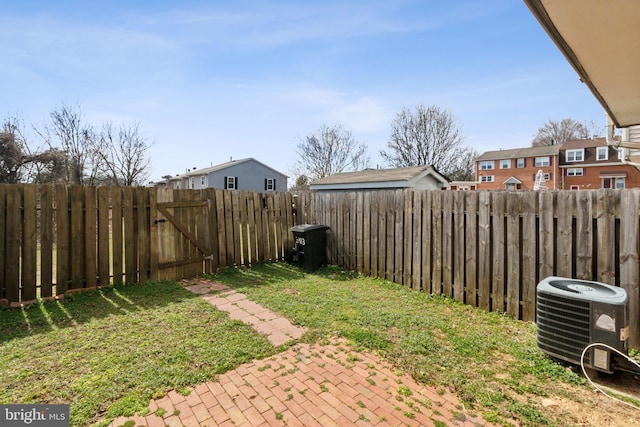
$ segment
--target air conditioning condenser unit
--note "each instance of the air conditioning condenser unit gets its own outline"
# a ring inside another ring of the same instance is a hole
[[[595,343],[605,344],[627,355],[629,330],[628,311],[628,299],[626,291],[621,288],[598,282],[551,276],[544,279],[537,285],[536,300],[537,344],[542,351],[551,356],[575,364],[582,364],[587,367],[610,373],[613,371],[611,350],[603,346],[594,346],[589,349],[581,361],[583,350],[589,345]]]

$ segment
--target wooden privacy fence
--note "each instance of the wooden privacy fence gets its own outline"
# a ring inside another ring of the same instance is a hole
[[[416,290],[450,296],[462,302],[488,310],[507,313],[519,319],[535,320],[535,287],[542,278],[553,275],[600,281],[625,288],[629,296],[631,345],[640,348],[640,190],[545,191],[541,192],[431,191],[408,190],[321,194],[259,193],[213,189],[199,190],[66,186],[0,185],[0,302],[16,305],[73,291],[118,283],[161,279],[176,280],[212,271],[220,267],[284,259],[285,249],[293,246],[290,227],[303,222],[329,225],[328,262],[394,281]]]
[[[638,288],[640,281],[639,259],[640,249],[640,191],[636,189],[619,190],[518,192],[456,191],[417,191],[409,190],[300,195],[298,201],[305,222],[327,224],[330,228],[328,243],[328,261],[370,275],[388,279],[416,290],[450,296],[461,302],[492,311],[505,312],[516,318],[533,321],[535,317],[536,286],[542,278],[554,275],[597,281],[623,287],[629,295],[631,331],[631,346],[640,347],[640,294]]]
[[[41,298],[53,297],[72,291],[125,282],[132,283],[159,279],[176,280],[212,271],[221,266],[246,265],[251,263],[283,259],[285,247],[293,246],[289,228],[294,225],[291,193],[272,193],[266,194],[221,190],[161,190],[143,187],[91,187],[56,185],[0,185],[0,302],[15,306]]]

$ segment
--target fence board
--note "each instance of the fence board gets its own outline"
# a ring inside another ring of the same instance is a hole
[[[234,241],[235,243],[233,220],[233,214],[232,210],[227,208],[232,206],[232,191],[228,190],[223,190],[223,210],[225,213],[224,217],[225,225],[225,230],[226,258],[224,262],[224,266],[233,266],[235,262],[234,257]]]
[[[153,189],[148,189],[148,202],[149,206],[148,215],[148,226],[150,230],[149,254],[150,258],[149,266],[150,270],[149,280],[158,280],[159,262],[158,252],[159,250],[158,246],[159,242],[158,229],[158,224],[156,220],[158,216],[157,205],[158,192]]]
[[[447,296],[453,296],[453,249],[454,245],[453,238],[453,192],[445,192],[443,195],[443,202],[442,227],[443,231],[442,238],[442,272],[443,294]]]
[[[6,234],[6,249],[5,278],[7,285],[6,296],[9,302],[16,302],[21,300],[20,289],[20,263],[16,260],[20,259],[21,212],[22,202],[21,191],[21,187],[15,186],[7,186],[6,193],[6,215],[7,217],[5,230]]]
[[[54,251],[53,242],[54,238],[53,229],[53,218],[54,214],[53,205],[53,187],[50,185],[43,185],[40,188],[40,296],[44,298],[53,296],[53,255]],[[0,289],[0,299],[2,294]]]
[[[403,252],[402,256],[403,260],[402,267],[402,279],[401,283],[406,287],[412,287],[412,265],[413,233],[411,229],[413,222],[413,196],[414,192],[411,190],[404,190],[402,193],[404,200],[403,218],[402,222],[403,234]]]
[[[99,187],[97,190],[97,206],[98,212],[97,241],[98,285],[107,287],[110,283],[110,241],[111,243],[109,216],[110,216],[109,195],[109,187]]]
[[[412,261],[412,266],[411,285],[412,289],[418,291],[422,289],[421,282],[422,274],[421,270],[422,244],[421,226],[422,216],[422,198],[425,193],[424,191],[415,191],[413,194],[413,224],[411,225],[411,229],[413,236]]]
[[[237,226],[239,233],[241,245],[241,252],[240,254],[241,258],[240,265],[249,265],[249,247],[248,222],[248,192],[242,190],[235,192],[239,199],[239,220]]]
[[[523,193],[513,193],[507,199],[506,258],[506,275],[507,279],[506,284],[506,312],[512,316],[518,319],[520,305],[521,267],[521,240],[521,226],[520,222],[523,209]]]
[[[432,250],[432,225],[431,192],[427,191],[423,193],[421,207],[421,247],[421,253],[422,275],[421,273],[422,290],[428,293],[432,293],[432,262],[431,258]]]
[[[615,285],[616,275],[616,251],[611,249],[616,247],[615,224],[615,207],[619,205],[619,200],[620,192],[610,189],[602,189],[597,191],[596,219],[597,217],[597,244],[596,250],[597,256],[597,277],[598,281],[612,285]]]
[[[443,234],[442,219],[443,215],[442,202],[443,193],[439,192],[432,192],[432,235],[433,243],[431,247],[433,259],[433,263],[431,285],[431,292],[435,294],[442,294],[442,275],[443,253]]]
[[[364,220],[363,223],[363,250],[362,255],[363,271],[365,275],[370,275],[371,261],[371,193],[367,192],[362,195],[363,211]]]
[[[56,214],[56,295],[64,294],[67,290],[69,286],[69,278],[71,277],[70,258],[70,228],[69,224],[70,216],[68,193],[68,187],[59,183],[55,188]]]
[[[394,242],[395,246],[394,255],[394,260],[393,281],[399,284],[403,284],[403,267],[404,253],[403,255],[404,247],[403,243],[404,209],[404,194],[403,190],[398,190],[393,193],[394,201]]]
[[[378,192],[368,192],[371,206],[370,211],[370,266],[369,264],[370,272],[374,277],[378,275],[378,249],[379,241],[379,211]]]
[[[491,294],[492,262],[492,254],[494,250],[492,246],[491,209],[491,192],[480,192],[478,196],[478,274],[478,290],[477,292],[478,306],[486,310],[490,309]]]
[[[465,201],[465,237],[463,243],[466,245],[464,253],[465,285],[465,302],[474,306],[478,305],[477,296],[477,292],[478,242],[478,230],[477,225],[478,219],[477,215],[478,209],[478,192],[474,191],[464,191]]]
[[[395,243],[396,245],[395,237],[396,217],[395,200],[395,193],[391,191],[387,192],[386,207],[386,265],[385,278],[390,281],[394,281],[395,261]]]
[[[150,278],[150,235],[148,210],[149,202],[148,197],[149,193],[147,188],[143,187],[136,187],[137,221],[137,230],[138,264],[139,282],[147,282]]]
[[[123,281],[124,261],[123,244],[124,246],[123,231],[123,211],[122,207],[123,191],[121,187],[111,187],[111,233],[112,243],[111,247],[112,253],[112,266],[113,284],[121,284]]]
[[[574,278],[589,280],[593,277],[592,261],[593,239],[592,211],[593,207],[593,192],[586,191],[577,192],[576,203],[576,229],[575,274]]]
[[[355,223],[356,229],[356,267],[357,271],[364,271],[364,225],[365,219],[363,193],[358,191],[355,195],[355,201],[356,205],[355,214],[356,219]]]
[[[85,245],[84,212],[85,195],[83,186],[73,186],[70,188],[71,214],[70,220],[71,228],[71,245],[70,249],[71,257],[71,289],[84,289],[86,272],[85,267]]]
[[[465,298],[465,247],[465,203],[464,192],[460,191],[456,191],[451,193],[453,194],[453,237],[452,241],[453,245],[452,250],[453,293],[453,296],[457,301],[464,302]]]
[[[522,315],[518,317],[526,321],[535,321],[535,309],[536,287],[539,280],[536,267],[537,253],[536,245],[537,241],[537,228],[536,224],[537,208],[537,197],[538,193],[534,192],[523,192],[522,223],[522,244],[521,248],[522,256],[522,277],[520,281],[521,285],[519,308],[522,310]]]
[[[254,193],[253,198],[255,226],[256,240],[256,262],[262,262],[266,260],[265,253],[264,235],[264,231],[262,227],[262,215],[263,209],[262,207],[263,201],[262,197],[260,193]]]
[[[32,301],[36,299],[36,267],[37,245],[37,224],[36,217],[37,197],[36,186],[32,184],[27,184],[23,188],[22,236],[22,257],[21,278],[22,294],[21,298],[25,301]]]
[[[563,277],[573,277],[573,227],[575,191],[562,191],[557,193],[557,209],[556,213],[557,217],[556,263],[556,275]]]
[[[97,198],[97,194],[96,187],[84,187],[85,199],[85,220],[84,224],[85,238],[85,270],[84,274],[85,278],[85,287],[90,288],[95,288],[97,284]]]
[[[136,249],[135,228],[134,205],[134,193],[132,187],[123,187],[123,214],[124,230],[123,241],[124,239],[125,279],[126,283],[135,283],[137,280],[137,260]]]
[[[378,278],[385,278],[387,265],[386,249],[387,241],[387,191],[381,191],[377,193],[378,209],[378,232],[379,236],[378,241],[378,257],[377,261],[378,269]]]
[[[506,240],[505,227],[505,193],[499,192],[495,192],[491,194],[493,211],[492,220],[492,228],[493,232],[492,239],[493,244],[492,251],[492,298],[491,311],[505,312],[505,302],[504,298],[505,290],[505,244]]]
[[[539,196],[539,226],[537,232],[539,236],[539,280],[554,274],[554,235],[554,210],[555,193],[548,191],[538,192]]]

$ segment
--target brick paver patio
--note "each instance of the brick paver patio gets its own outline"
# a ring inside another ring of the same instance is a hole
[[[294,344],[284,352],[267,359],[257,360],[219,376],[216,381],[201,384],[191,389],[186,397],[172,390],[166,397],[151,401],[148,415],[115,419],[110,426],[115,427],[133,421],[135,426],[161,427],[166,426],[244,426],[248,427],[277,426],[314,426],[323,427],[352,425],[401,426],[491,426],[477,414],[471,414],[465,410],[457,397],[444,388],[426,387],[415,382],[409,375],[396,371],[375,353],[357,352],[348,346],[344,339],[336,338],[325,342],[311,344]],[[187,284],[188,288],[221,310],[227,311],[230,317],[247,322],[263,334],[276,346],[304,335],[305,329],[294,326],[290,322],[223,285],[198,279]],[[217,295],[210,291],[221,291]]]

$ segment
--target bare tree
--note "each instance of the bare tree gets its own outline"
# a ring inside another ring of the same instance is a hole
[[[340,172],[361,170],[369,166],[369,158],[366,145],[358,142],[353,137],[352,132],[344,128],[340,123],[332,127],[324,125],[314,134],[308,136],[299,143],[297,147],[299,158],[296,169],[299,175],[305,175],[311,179],[317,179]]]
[[[146,138],[140,133],[139,124],[121,125],[117,131],[111,123],[105,123],[103,127],[96,148],[105,177],[110,184],[121,186],[142,185],[148,178],[150,174],[150,164],[148,153],[150,146]]]
[[[559,121],[550,119],[541,127],[538,130],[532,141],[532,146],[541,146],[560,145],[570,140],[581,139],[587,139],[601,135],[602,131],[593,121],[588,124],[581,123],[571,118],[566,118]]]
[[[472,147],[461,147],[456,150],[456,152],[452,157],[451,163],[447,164],[444,169],[440,171],[453,181],[473,181],[475,178],[475,160],[481,154]]]
[[[446,175],[464,152],[462,145],[463,137],[460,129],[451,113],[434,105],[427,107],[418,104],[413,112],[410,108],[403,108],[391,123],[391,133],[387,146],[387,150],[381,150],[380,154],[387,164],[393,167],[406,167],[424,165],[432,165],[442,173]]]
[[[75,107],[64,103],[50,113],[50,122],[43,132],[39,132],[52,150],[59,144],[61,150],[65,153],[66,157],[64,166],[66,182],[70,184],[94,184],[98,174],[98,167],[97,154],[95,150],[96,133],[92,126],[83,124],[80,106]]]
[[[14,184],[21,182],[21,169],[25,161],[25,156],[19,144],[16,140],[14,134],[6,132],[0,132],[0,183]]]

